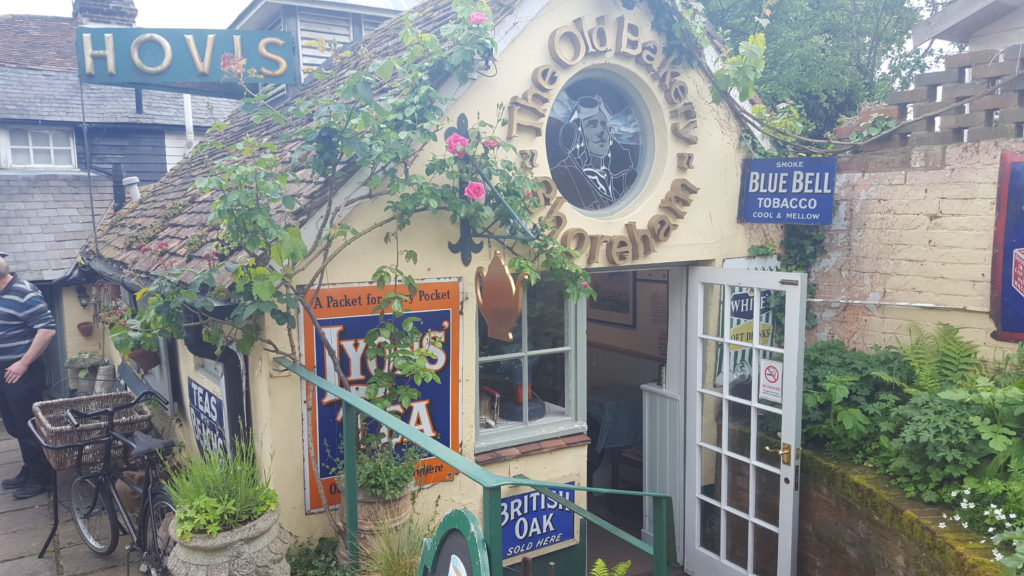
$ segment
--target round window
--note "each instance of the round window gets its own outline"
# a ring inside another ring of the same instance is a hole
[[[650,141],[650,123],[638,93],[619,77],[606,71],[597,70],[580,73],[559,93],[552,107],[546,127],[546,147],[551,175],[561,195],[572,205],[586,211],[610,212],[616,207],[625,205],[642,187],[648,153],[645,149]]]

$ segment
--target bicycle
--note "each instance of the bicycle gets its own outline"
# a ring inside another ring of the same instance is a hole
[[[129,550],[140,553],[139,572],[153,576],[167,576],[166,562],[174,543],[170,536],[168,524],[174,513],[174,506],[160,479],[166,453],[177,444],[172,440],[156,439],[138,430],[131,432],[131,438],[114,430],[118,413],[131,410],[143,402],[153,398],[166,407],[169,402],[155,391],[147,390],[130,402],[89,412],[68,408],[63,412],[72,428],[79,429],[85,421],[101,422],[102,426],[99,436],[74,444],[50,445],[41,436],[34,421],[31,427],[45,448],[53,450],[77,450],[75,466],[77,473],[70,486],[70,505],[74,523],[85,544],[98,555],[108,555],[115,550],[122,534],[126,534],[132,541]],[[133,517],[118,489],[120,485],[140,498],[138,510]],[[141,484],[126,472],[142,472]],[[121,454],[115,458],[115,446]]]

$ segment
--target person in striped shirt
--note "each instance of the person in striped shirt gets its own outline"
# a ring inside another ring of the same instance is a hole
[[[56,332],[55,320],[37,287],[13,274],[5,258],[0,257],[0,373],[3,377],[0,387],[0,416],[8,433],[18,440],[23,462],[22,469],[17,476],[3,480],[0,484],[4,489],[14,489],[14,499],[30,498],[46,491],[51,483],[51,468],[37,439],[29,428],[28,421],[32,416],[32,403],[41,400],[46,382],[42,356]]]

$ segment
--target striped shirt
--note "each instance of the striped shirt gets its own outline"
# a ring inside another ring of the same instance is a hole
[[[27,281],[23,280],[12,274],[12,278],[0,294],[0,363],[7,364],[19,361],[29,349],[37,331],[41,329],[56,329],[55,321],[47,305],[37,287]]]

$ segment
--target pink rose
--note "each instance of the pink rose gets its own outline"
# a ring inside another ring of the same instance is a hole
[[[484,23],[488,21],[487,17],[484,13],[480,12],[474,12],[470,14],[469,20],[472,25],[479,25]]]
[[[589,287],[589,282],[583,282],[582,281],[581,286],[585,288]]]
[[[500,144],[498,140],[490,139],[482,142],[483,146],[488,149],[492,149],[497,148]]]
[[[457,133],[453,133],[447,140],[447,148],[448,152],[460,158],[464,157],[469,144],[469,140],[463,136]]]
[[[471,181],[466,185],[464,192],[465,197],[475,201],[479,201],[483,200],[486,194],[486,190],[484,184],[479,181]]]

